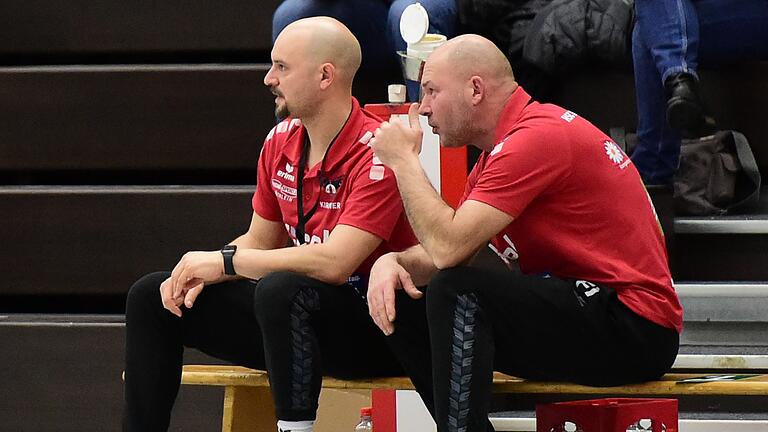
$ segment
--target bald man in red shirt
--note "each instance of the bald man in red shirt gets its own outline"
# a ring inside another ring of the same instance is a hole
[[[275,96],[276,114],[287,118],[272,129],[265,140],[258,163],[258,182],[253,196],[250,229],[221,250],[187,252],[171,272],[150,273],[132,287],[128,297],[126,314],[125,431],[166,431],[180,381],[183,347],[192,347],[233,363],[268,371],[280,431],[307,432],[313,429],[323,373],[343,378],[400,375],[429,356],[424,301],[413,301],[403,295],[403,315],[413,317],[414,331],[405,333],[402,338],[385,338],[370,319],[364,297],[371,264],[385,253],[404,250],[417,242],[406,220],[393,173],[376,160],[368,144],[381,120],[362,109],[351,95],[352,80],[360,64],[360,46],[349,30],[333,18],[321,17],[295,21],[280,34],[272,51],[272,65],[263,81]],[[414,381],[431,407],[431,376],[425,376],[423,381]]]
[[[536,103],[515,81],[509,61],[489,40],[476,35],[464,35],[451,40],[428,57],[422,76],[423,101],[410,107],[410,125],[384,122],[371,142],[377,156],[395,173],[408,218],[421,244],[407,250],[382,256],[373,267],[368,294],[370,314],[385,334],[405,332],[396,316],[394,290],[401,288],[417,297],[422,294],[414,286],[429,284],[426,295],[432,357],[436,419],[439,431],[493,431],[487,418],[493,370],[531,379],[562,380],[590,385],[607,386],[655,379],[669,370],[677,354],[683,313],[670,276],[663,235],[649,197],[632,162],[611,139],[579,115],[554,105]],[[429,184],[417,159],[422,137],[417,114],[425,115],[444,147],[474,145],[483,151],[468,179],[463,199],[456,210],[445,204]],[[507,264],[516,264],[520,271],[483,271],[465,265],[486,244]]]

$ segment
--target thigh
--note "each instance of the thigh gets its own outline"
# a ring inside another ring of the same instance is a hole
[[[386,338],[370,318],[365,300],[355,289],[348,285],[337,286],[321,285],[319,289],[320,297],[320,310],[313,319],[314,328],[317,335],[323,360],[323,369],[325,374],[341,378],[402,375],[403,371],[387,344]]]
[[[637,380],[630,377],[635,369],[627,360],[627,355],[638,342],[638,333],[630,324],[636,316],[619,302],[615,290],[587,281],[522,275],[510,273],[484,274],[475,276],[484,283],[475,290],[483,313],[492,327],[495,350],[494,364],[496,370],[527,378],[546,380],[564,380],[592,384],[610,384]]]
[[[253,309],[256,282],[244,279],[206,286],[197,299],[192,308],[182,308],[183,333],[185,346],[196,348],[215,357],[245,366],[261,369],[265,367],[263,346],[261,334]]]

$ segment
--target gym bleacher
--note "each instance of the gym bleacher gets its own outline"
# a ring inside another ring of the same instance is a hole
[[[185,250],[215,250],[248,228],[257,161],[262,139],[274,124],[273,97],[261,83],[269,63],[271,16],[279,1],[178,2],[66,1],[29,0],[4,2],[0,40],[0,221],[2,287],[0,297],[0,431],[118,431],[121,417],[125,295],[132,283],[144,273],[171,268]],[[674,218],[668,192],[651,190],[667,235],[672,269],[686,313],[681,354],[768,355],[768,190],[757,215],[710,218]],[[762,172],[768,174],[768,129],[761,110],[768,97],[768,62],[703,72],[705,95],[721,127],[739,130],[748,137]],[[634,128],[636,115],[631,70],[594,69],[569,73],[553,101],[576,111],[607,132],[612,126]],[[221,426],[221,388],[182,386],[170,430],[211,431]],[[696,397],[681,401],[681,417],[768,420],[768,412],[756,397],[726,400]],[[363,102],[381,102],[386,95],[385,80],[358,82],[355,89]],[[506,396],[495,401],[497,411],[520,413],[532,409],[534,399]],[[187,363],[212,363],[214,359],[189,351]],[[749,365],[733,369],[750,371]]]

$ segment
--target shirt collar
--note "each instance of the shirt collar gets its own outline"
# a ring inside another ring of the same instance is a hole
[[[349,150],[353,145],[358,145],[358,137],[364,124],[364,115],[359,103],[356,98],[352,97],[352,105],[350,115],[326,155],[322,164],[324,171],[329,171],[333,169],[343,161]],[[282,153],[296,166],[298,166],[304,142],[307,136],[307,130],[302,123],[298,130],[296,139],[289,140],[288,145],[283,146]]]
[[[531,96],[521,87],[519,86],[510,96],[503,109],[495,130],[494,137],[494,143],[500,142],[511,133],[515,126],[520,120],[522,113],[525,108],[531,101]]]

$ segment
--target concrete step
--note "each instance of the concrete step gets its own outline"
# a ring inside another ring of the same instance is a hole
[[[762,282],[745,283],[741,282],[702,282],[697,283],[677,283],[676,288],[684,310],[684,327],[681,336],[681,351],[703,353],[768,354],[768,283]],[[727,346],[729,351],[722,351]],[[704,348],[711,347],[711,351]]]
[[[675,287],[685,312],[684,322],[737,322],[768,323],[768,283],[760,282],[745,283],[741,282],[722,283],[717,281],[707,283],[677,283]]]

